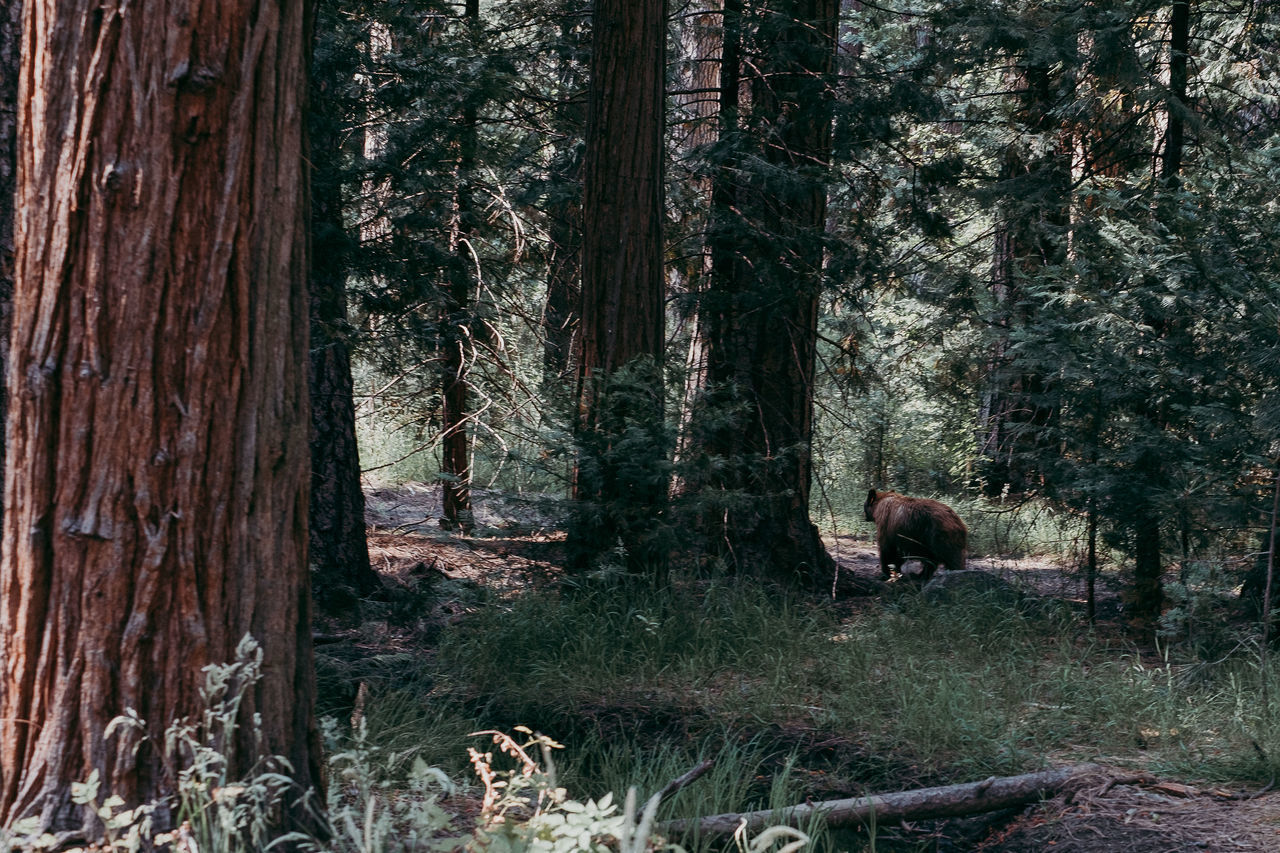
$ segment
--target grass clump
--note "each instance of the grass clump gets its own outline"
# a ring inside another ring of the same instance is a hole
[[[882,606],[848,609],[748,582],[721,581],[700,587],[532,593],[482,612],[445,632],[432,671],[431,705],[497,728],[524,722],[567,741],[585,754],[573,771],[589,787],[618,787],[620,755],[636,755],[666,773],[734,743],[767,743],[774,753],[809,750],[802,759],[842,773],[846,788],[946,782],[977,774],[1014,773],[1038,768],[1050,754],[1141,763],[1199,760],[1214,765],[1242,755],[1257,764],[1256,742],[1270,760],[1275,720],[1256,711],[1261,682],[1255,659],[1245,647],[1210,668],[1196,664],[1196,678],[1183,677],[1193,664],[1179,662],[1177,648],[1157,657],[1121,643],[1104,643],[1069,612],[1047,608],[1027,612],[980,599],[932,606],[909,594]],[[811,744],[835,739],[840,757],[822,756]],[[670,740],[693,745],[678,752],[658,747]]]
[[[1280,715],[1261,701],[1263,674],[1256,648],[1244,643],[1214,662],[1202,661],[1191,646],[1169,645],[1153,653],[1091,628],[1066,606],[1015,607],[978,596],[942,604],[928,604],[912,591],[849,603],[811,598],[746,580],[725,580],[665,589],[643,587],[543,590],[489,603],[443,630],[435,655],[421,656],[399,688],[388,683],[370,694],[365,713],[369,739],[409,749],[458,778],[460,745],[477,728],[509,730],[522,723],[569,746],[558,760],[557,784],[578,792],[654,791],[709,758],[714,769],[662,804],[657,820],[773,808],[797,802],[968,781],[1076,761],[1096,761],[1207,780],[1267,780],[1278,768]]]

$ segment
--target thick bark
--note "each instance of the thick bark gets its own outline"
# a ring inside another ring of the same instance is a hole
[[[692,308],[682,320],[688,326],[688,339],[675,454],[676,475],[671,492],[682,497],[697,487],[679,471],[696,459],[698,450],[692,415],[706,387],[706,340],[697,312],[697,298],[712,270],[712,246],[708,229],[715,183],[712,179],[713,146],[720,139],[721,75],[726,45],[731,53],[738,45],[737,24],[740,0],[702,0],[686,7],[680,17],[679,55],[676,62],[678,92],[674,98],[678,127],[675,136],[676,158],[685,164],[685,190],[700,202],[687,212],[681,228],[688,248],[685,261],[672,267],[673,297]],[[736,67],[736,55],[729,60]]]
[[[14,460],[6,478],[5,552],[0,570],[0,824],[34,814],[52,831],[97,835],[96,820],[70,801],[70,785],[98,769],[103,791],[137,803],[173,793],[174,771],[162,753],[166,725],[201,710],[202,665],[231,660],[243,635],[255,636],[264,651],[263,678],[244,696],[243,723],[259,715],[263,740],[257,745],[244,725],[230,774],[242,773],[260,750],[286,756],[301,787],[320,787],[307,574],[307,196],[304,162],[305,4],[233,0],[199,6],[31,0],[25,17],[16,210],[18,237],[8,427]],[[147,721],[148,741],[121,730],[107,740],[106,724],[129,707]],[[285,823],[307,821],[291,810]]]
[[[664,0],[600,0],[593,10],[592,78],[589,89],[584,177],[581,325],[581,354],[578,367],[579,461],[574,492],[581,509],[571,538],[576,564],[588,564],[622,544],[632,569],[655,570],[664,559],[652,536],[666,493],[661,362],[664,339],[663,212],[663,167],[665,11]]]
[[[658,832],[669,837],[678,837],[696,832],[702,836],[734,834],[743,824],[747,833],[754,833],[773,825],[804,826],[818,815],[828,827],[854,826],[873,823],[881,825],[910,820],[923,820],[969,815],[1034,803],[1070,786],[1099,777],[1104,771],[1097,764],[1083,764],[1011,777],[991,777],[985,781],[797,805],[787,808],[673,821],[657,826]]]
[[[659,357],[663,343],[663,167],[665,4],[659,0],[604,0],[595,5],[593,16],[592,78],[589,89],[585,170],[582,320],[582,362],[578,376],[585,387],[592,375],[608,376],[640,356]]]
[[[22,1],[12,0],[0,14],[0,377],[7,366],[13,286],[14,197],[16,164],[17,94]],[[0,424],[4,421],[8,400],[8,389],[0,381]],[[0,440],[0,482],[2,482],[6,459],[6,443]],[[0,520],[4,506],[0,503]]]
[[[473,100],[464,105],[460,118],[461,129],[455,200],[455,217],[451,239],[454,261],[444,294],[444,310],[441,322],[442,476],[442,527],[469,532],[474,528],[470,493],[469,365],[475,360],[471,352],[475,291],[473,284],[474,250],[472,242],[476,229],[472,182],[476,163],[478,140],[478,110]],[[480,45],[479,0],[464,0],[464,24],[471,32],[473,44]]]
[[[342,81],[333,79],[334,69],[313,66],[310,121],[312,173],[312,256],[310,286],[311,497],[309,511],[309,546],[316,601],[323,608],[336,611],[350,604],[353,593],[370,593],[379,581],[370,563],[365,522],[365,506],[355,428],[355,412],[347,309],[346,276],[349,239],[343,220],[340,166],[342,140],[330,98]]]
[[[835,54],[838,1],[797,0],[770,4],[751,46],[758,55],[750,81],[750,114],[743,119],[741,57],[746,45],[740,2],[726,2],[720,90],[721,134],[731,137],[747,126],[759,135],[762,157],[772,168],[744,183],[739,157],[730,156],[714,177],[710,283],[701,300],[701,324],[707,340],[707,390],[701,404],[703,425],[694,427],[707,456],[721,460],[703,486],[704,493],[748,496],[707,515],[712,541],[722,543],[725,558],[734,567],[780,578],[825,582],[834,567],[809,516],[812,468],[813,393],[818,306],[823,279],[827,163],[830,156],[832,112],[828,87]]]

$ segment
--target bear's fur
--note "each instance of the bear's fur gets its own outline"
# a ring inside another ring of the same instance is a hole
[[[866,520],[875,522],[882,578],[889,579],[893,567],[900,570],[904,562],[912,558],[920,560],[924,569],[920,582],[927,583],[939,565],[953,571],[964,570],[967,545],[967,528],[955,511],[939,501],[907,497],[894,492],[871,489],[864,508]]]

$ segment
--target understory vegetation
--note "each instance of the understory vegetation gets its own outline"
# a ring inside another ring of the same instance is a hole
[[[489,737],[473,732],[525,727],[565,745],[553,755],[557,783],[580,798],[637,790],[645,798],[709,758],[712,770],[664,802],[657,820],[735,812],[1021,773],[1063,763],[1090,761],[1224,784],[1267,782],[1280,766],[1280,712],[1266,698],[1280,671],[1266,660],[1248,631],[1225,628],[1219,611],[1212,643],[1173,636],[1155,650],[1141,651],[1113,632],[1091,628],[1069,604],[1032,597],[1016,605],[981,598],[948,604],[926,603],[913,588],[850,605],[732,580],[679,588],[546,589],[503,598],[472,589],[465,616],[442,630],[435,653],[392,653],[325,664],[333,683],[365,685],[354,709],[349,694],[320,711],[355,725],[355,737],[392,789],[404,786],[412,759],[428,763],[460,786],[450,797],[476,796],[465,747],[484,749]],[[812,849],[876,849],[875,831],[823,841]]]

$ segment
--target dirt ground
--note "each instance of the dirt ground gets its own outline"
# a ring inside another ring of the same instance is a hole
[[[987,818],[930,822],[883,829],[880,849],[1001,853],[1171,853],[1178,851],[1280,853],[1280,792],[1228,790],[1181,780],[1135,777],[1131,770],[1116,769],[1095,783],[1014,814]],[[439,489],[421,484],[369,490],[366,497],[373,565],[390,585],[443,579],[503,591],[517,590],[558,575],[564,556],[563,522],[551,501],[479,491],[474,492],[476,534],[467,537],[441,530]],[[1039,595],[1080,604],[1085,600],[1084,582],[1078,575],[1044,560],[984,557],[971,559],[969,567],[993,573]],[[842,572],[841,589],[874,594],[880,582],[877,555],[868,530],[829,538],[827,543]],[[1096,593],[1100,620],[1116,619],[1120,606],[1117,590],[1101,582]],[[447,620],[464,616],[444,599],[431,618]],[[858,606],[875,606],[873,595],[860,595]]]

